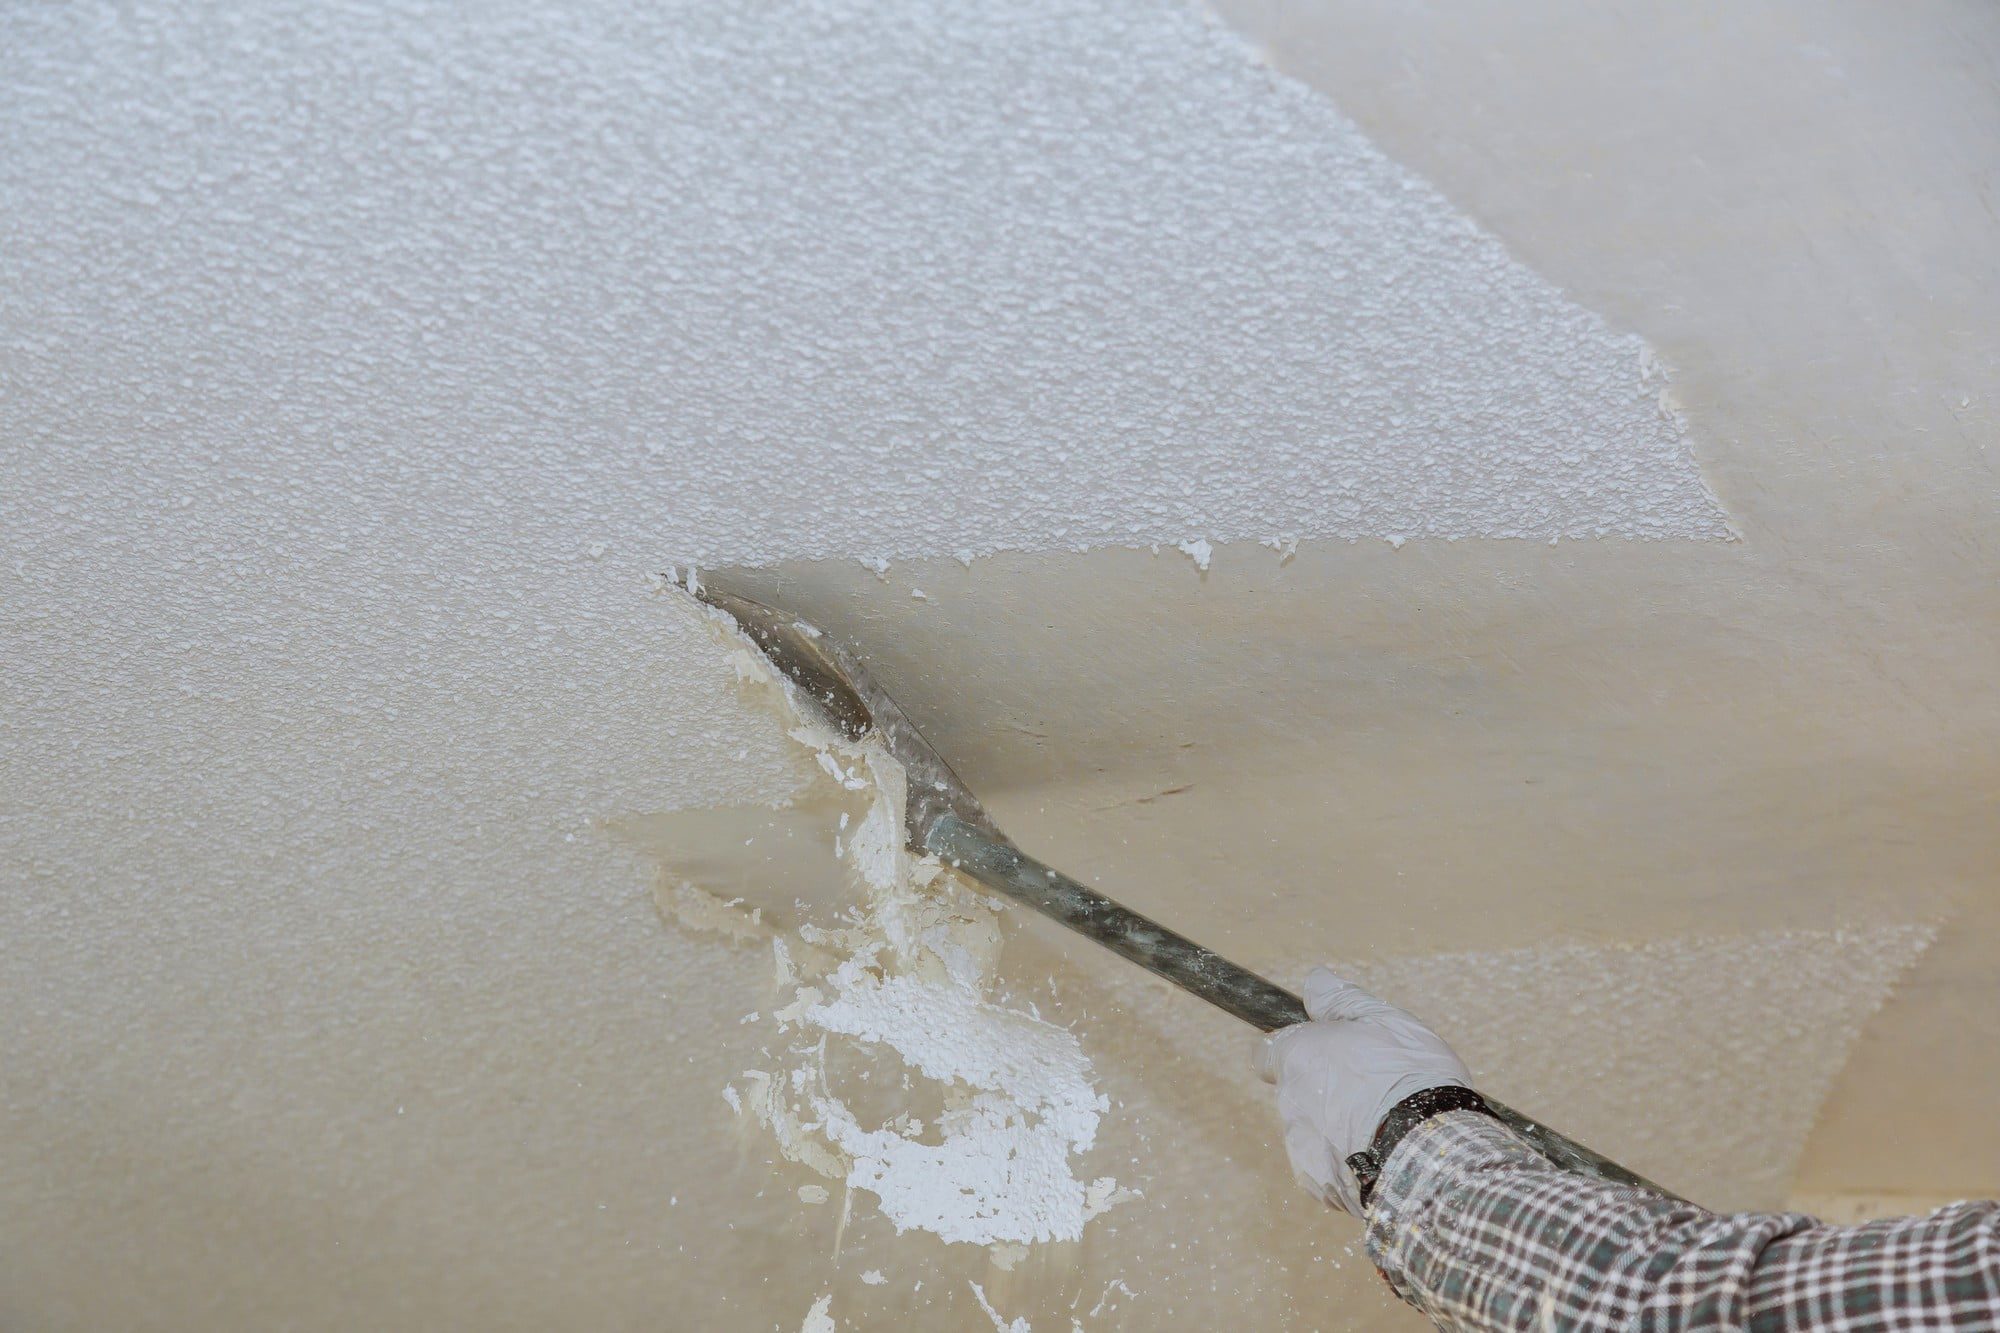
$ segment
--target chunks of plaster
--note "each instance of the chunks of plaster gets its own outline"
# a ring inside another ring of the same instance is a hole
[[[819,1296],[810,1309],[800,1329],[800,1333],[836,1333],[837,1325],[830,1312],[831,1293]]]
[[[922,1229],[948,1240],[1000,1246],[1077,1239],[1090,1219],[1129,1195],[1108,1178],[1084,1183],[1070,1161],[1090,1148],[1108,1101],[1094,1088],[1090,1064],[1074,1034],[993,999],[997,904],[930,860],[913,858],[903,842],[904,772],[876,739],[851,742],[824,725],[813,707],[720,612],[705,612],[747,683],[785,710],[791,736],[812,750],[827,779],[842,790],[867,794],[868,810],[835,847],[852,872],[856,901],[835,928],[804,922],[794,938],[770,936],[782,1002],[770,1014],[787,1039],[773,1069],[744,1071],[748,1096],[724,1094],[768,1128],[783,1156],[872,1195],[897,1230]],[[898,1060],[902,1094],[880,1110],[882,1056]],[[679,920],[738,938],[698,913],[678,911]],[[797,1191],[804,1202],[825,1202],[825,1187],[807,1184]]]
[[[1210,542],[1205,539],[1196,538],[1177,542],[1175,548],[1189,557],[1199,572],[1207,573],[1212,560],[1213,550]]]

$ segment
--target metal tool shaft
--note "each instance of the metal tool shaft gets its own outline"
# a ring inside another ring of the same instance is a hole
[[[1022,853],[1006,839],[971,792],[851,650],[796,615],[734,592],[700,583],[691,571],[669,577],[699,600],[726,613],[796,690],[799,705],[813,709],[850,740],[875,737],[903,767],[908,780],[905,813],[906,845],[933,854],[979,882],[1078,931],[1134,963],[1266,1032],[1307,1020],[1308,1014],[1297,996]],[[1487,1098],[1490,1109],[1556,1164],[1603,1180],[1667,1193],[1624,1167]]]
[[[1021,852],[1010,843],[948,813],[930,824],[923,843],[927,851],[978,882],[1086,936],[1132,962],[1267,1033],[1308,1019],[1302,1000],[1289,991]],[[1491,1111],[1558,1165],[1611,1183],[1641,1187],[1673,1198],[1668,1191],[1567,1137],[1486,1096]]]

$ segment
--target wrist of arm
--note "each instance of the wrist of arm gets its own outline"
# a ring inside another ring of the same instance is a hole
[[[1399,1101],[1384,1115],[1369,1146],[1349,1156],[1345,1161],[1357,1184],[1360,1203],[1365,1213],[1371,1201],[1383,1167],[1410,1132],[1433,1117],[1453,1111],[1468,1111],[1491,1117],[1493,1113],[1478,1093],[1463,1085],[1445,1084],[1421,1090]]]

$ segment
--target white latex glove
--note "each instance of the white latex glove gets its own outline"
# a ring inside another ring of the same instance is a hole
[[[1338,978],[1328,968],[1317,967],[1306,976],[1303,998],[1310,1020],[1263,1037],[1254,1062],[1260,1078],[1276,1085],[1288,1157],[1301,1184],[1323,1201],[1362,1217],[1357,1185],[1345,1159],[1371,1145],[1380,1122],[1399,1101],[1431,1087],[1471,1086],[1469,1070],[1443,1040],[1407,1013]]]

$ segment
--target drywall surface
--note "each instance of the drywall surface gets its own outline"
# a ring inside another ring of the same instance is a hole
[[[1752,1105],[1789,1116],[1779,1137],[1654,1153],[1636,1108],[1570,1081],[1594,1038],[1486,1053],[1489,1025],[1560,987],[1531,960],[1569,960],[1594,987],[1550,1031],[1613,1014],[1664,975],[1700,1033],[1735,1031],[1757,1000],[1833,1015],[1812,1072],[1933,920],[1946,978],[1890,996],[1895,1080],[1965,1114],[1911,1125],[1889,1091],[1846,1103],[1840,1184],[1923,1191],[1995,1175],[1989,1107],[1956,1035],[1991,1023],[1992,951],[1953,906],[1998,865],[1991,456],[1999,318],[1983,181],[1993,83],[1949,76],[1974,43],[1880,67],[1921,25],[1792,17],[1841,47],[1839,84],[1769,14],[1640,5],[1658,40],[1541,0],[1545,26],[1498,11],[1474,40],[1427,8],[1387,7],[1420,27],[1346,77],[1382,143],[1465,146],[1450,206],[1210,23],[1171,5],[713,9],[386,4],[338,8],[13,7],[0,16],[0,883],[0,1323],[9,1327],[798,1328],[815,1310],[841,1328],[1034,1326],[1406,1327],[1343,1229],[1292,1188],[1237,1026],[1010,919],[1001,985],[1073,1031],[1110,1102],[1076,1177],[1112,1176],[1144,1195],[1014,1264],[890,1221],[779,1156],[720,1091],[784,1060],[769,946],[661,925],[654,862],[614,830],[673,812],[801,794],[813,775],[650,573],[671,562],[837,557],[754,574],[851,637],[1023,844],[1265,970],[1347,959],[1440,1013],[1515,1100],[1693,1190],[1794,1139],[1803,1101],[1775,1101],[1752,1029],[1727,1046],[1728,1088],[1698,1044],[1644,1075],[1683,1106]],[[1641,353],[1582,307],[1655,335],[1741,541],[1312,541],[1311,536],[1722,535]],[[1470,95],[1526,43],[1540,61],[1505,117]],[[1475,201],[1565,292],[1531,276],[1463,218]],[[1697,961],[1784,965],[1768,986],[1705,986]],[[1489,1002],[1419,956],[1496,969]],[[1549,137],[1596,151],[1537,171]]]
[[[1962,904],[1863,1041],[1825,1109],[1797,1182],[1814,1199],[2000,1190],[2000,1145],[1989,1131],[2000,1063],[1965,1055],[2000,1048],[1995,880],[2000,878],[2000,785],[1992,756],[2000,715],[1990,664],[2000,658],[2000,592],[1992,523],[2000,499],[2000,270],[1986,259],[2000,239],[1989,169],[2000,16],[1975,0],[1928,0],[1897,15],[1862,0],[1746,7],[1536,0],[1530,23],[1506,0],[1452,6],[1216,0],[1285,70],[1327,92],[1387,151],[1423,172],[1565,290],[1643,335],[1676,366],[1675,390],[1705,440],[1704,469],[1756,550],[1735,586],[1766,604],[1767,614],[1738,618],[1713,593],[1657,598],[1653,615],[1717,617],[1716,649],[1734,639],[1736,662],[1695,688],[1727,707],[1762,696],[1740,719],[1750,746],[1769,746],[1768,781],[1739,794],[1824,905],[1845,897],[1849,872],[1822,851],[1838,844],[1878,867],[1873,895],[1885,903],[1955,894]],[[1821,793],[1873,789],[1794,822],[1769,797],[1811,762],[1756,737],[1774,720],[1798,742],[1835,744],[1848,755],[1810,779]],[[1768,896],[1740,885],[1741,862],[1704,834],[1685,842],[1697,877],[1719,870],[1712,911]],[[1797,615],[1816,603],[1824,625],[1845,627],[1846,648],[1796,634]],[[1704,771],[1744,778],[1722,745],[1716,765],[1684,768],[1675,793]]]
[[[1393,1002],[1418,1009],[1466,1060],[1481,1087],[1527,1113],[1547,1115],[1565,1131],[1688,1196],[1716,1208],[1770,1208],[1785,1198],[1789,1177],[1823,1099],[1860,1031],[1929,946],[1935,930],[1918,924],[1837,931],[1773,931],[1712,938],[1660,938],[1637,945],[1564,942],[1520,948],[1387,957],[1316,955],[1267,969],[1295,986],[1309,966],[1323,961]],[[1146,1126],[1155,1134],[1182,1123],[1192,1144],[1226,1146],[1232,1119],[1265,1115],[1264,1097],[1248,1085],[1218,1098],[1213,1090],[1234,1082],[1245,1056],[1240,1032],[1139,976],[1099,969],[1087,983],[1072,979],[1063,1012],[1097,1012],[1092,1049],[1121,1068],[1142,1047],[1168,1045],[1212,1086],[1202,1094],[1217,1103],[1190,1116],[1179,1108]],[[1144,1098],[1157,1115],[1164,1080]],[[1063,950],[1078,965],[1087,954]]]
[[[370,5],[16,7],[3,20],[0,330],[10,440],[83,458],[38,482],[80,522],[112,514],[88,480],[105,470],[145,476],[143,510],[197,499],[171,522],[221,540],[211,502],[250,492],[356,540],[383,499],[422,497],[429,532],[496,526],[578,550],[642,542],[651,557],[735,564],[799,556],[897,556],[1275,536],[1724,537],[1727,521],[1703,487],[1645,349],[1529,272],[1421,180],[1375,151],[1329,103],[1261,67],[1242,40],[1180,0],[678,6],[384,3]]]

